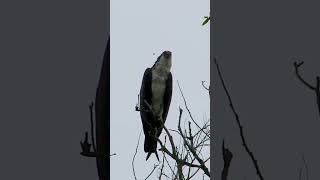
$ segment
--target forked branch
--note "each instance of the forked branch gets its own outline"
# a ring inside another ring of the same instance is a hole
[[[297,63],[299,62],[294,62],[295,73],[297,77],[306,87],[314,92],[316,96],[316,100],[318,109],[318,113],[320,117],[320,78],[318,75],[316,78],[316,83],[315,85],[311,85],[311,83],[307,82],[301,75],[299,69],[304,63],[304,61],[300,61],[302,62]]]

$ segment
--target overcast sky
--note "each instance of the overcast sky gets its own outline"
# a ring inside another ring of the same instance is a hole
[[[169,1],[171,0],[157,1],[139,0],[135,1],[125,0],[111,0],[111,79],[111,153],[117,153],[117,155],[111,157],[111,179],[133,179],[131,163],[135,150],[139,134],[142,129],[142,125],[139,113],[134,110],[136,105],[144,71],[147,67],[151,67],[159,55],[165,50],[170,50],[173,54],[172,60],[173,90],[173,96],[166,124],[168,128],[177,129],[178,115],[178,110],[179,106],[184,107],[183,101],[179,92],[176,80],[178,80],[195,118],[201,123],[209,118],[209,99],[208,92],[202,88],[201,81],[209,82],[209,61],[210,26],[200,26],[203,21],[203,17],[209,15],[209,0],[199,1],[183,0]],[[151,156],[147,162],[145,161],[146,155],[143,150],[144,138],[142,134],[135,163],[137,178],[144,179],[157,161],[155,156]]]

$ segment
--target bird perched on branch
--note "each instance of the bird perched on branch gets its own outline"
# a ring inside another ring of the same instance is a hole
[[[170,71],[172,63],[171,60],[173,54],[169,51],[164,51],[157,59],[153,66],[145,70],[140,91],[140,114],[143,126],[145,137],[144,146],[144,150],[147,154],[146,161],[153,152],[159,161],[159,158],[157,152],[157,139],[160,135],[167,117],[168,112],[171,101],[172,93],[172,75]]]

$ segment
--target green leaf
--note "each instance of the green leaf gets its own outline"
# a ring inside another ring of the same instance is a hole
[[[207,16],[203,17],[205,18],[204,23],[203,21],[202,26],[206,25],[209,21],[210,19],[211,18]]]

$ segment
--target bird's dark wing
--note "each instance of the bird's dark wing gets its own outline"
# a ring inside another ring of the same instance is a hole
[[[145,136],[144,151],[146,152],[150,152],[154,151],[154,143],[156,143],[150,135],[149,133],[152,129],[153,116],[152,113],[149,108],[145,102],[146,100],[150,106],[151,105],[152,95],[152,91],[151,87],[152,81],[152,73],[151,68],[147,68],[144,73],[141,87],[140,92],[140,114],[143,126],[143,128]]]

